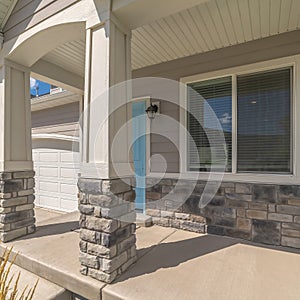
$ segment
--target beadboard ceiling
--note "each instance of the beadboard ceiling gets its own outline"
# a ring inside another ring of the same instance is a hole
[[[48,62],[52,63],[61,67],[69,71],[82,77],[84,77],[85,61],[85,40],[78,40],[74,41],[68,42],[64,44],[45,55],[42,59]]]
[[[132,66],[133,70],[160,63],[229,46],[263,38],[286,32],[297,30],[300,26],[300,0],[209,0],[205,1],[201,0],[201,4],[135,29],[132,32]],[[66,69],[71,72],[84,77],[85,51],[85,42],[84,39],[67,43],[45,55],[42,59]]]
[[[298,29],[300,25],[299,19],[300,15],[300,0],[209,0],[194,7],[169,16],[134,30],[132,38],[132,68],[137,69],[151,65],[160,63],[195,54],[201,53],[266,37]]]

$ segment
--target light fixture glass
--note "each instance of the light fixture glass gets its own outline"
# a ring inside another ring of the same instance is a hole
[[[158,111],[158,107],[155,103],[154,106],[151,102],[151,104],[146,110],[147,116],[148,114],[149,119],[154,119],[155,117],[155,115]]]

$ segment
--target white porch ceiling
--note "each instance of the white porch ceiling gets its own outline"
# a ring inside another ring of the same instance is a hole
[[[64,44],[45,55],[42,59],[48,62],[56,65],[70,72],[80,76],[80,77],[84,77],[85,63],[85,40],[75,40],[77,41],[72,41]]]
[[[201,4],[171,15],[135,29],[132,32],[132,66],[133,70],[160,63],[229,46],[263,38],[299,29],[300,25],[300,0],[199,0]],[[83,36],[82,39],[66,43],[45,55],[42,59],[60,67],[83,78],[85,65],[85,40]]]
[[[169,16],[133,30],[132,43],[132,68],[137,69],[187,56],[205,52],[262,38],[282,33],[299,29],[300,23],[300,0],[209,0],[194,7]]]

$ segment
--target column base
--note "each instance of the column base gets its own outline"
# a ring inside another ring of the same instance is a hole
[[[7,242],[22,236],[35,232],[34,203],[34,171],[19,171],[15,172],[1,172],[0,175],[0,240],[3,242]]]
[[[136,217],[134,205],[135,195],[130,178],[122,179],[114,179],[108,180],[80,178],[78,183],[79,191],[79,209],[81,213],[80,220],[80,253],[81,273],[87,275],[104,282],[110,283],[114,280],[136,261],[136,239],[135,235],[136,225],[134,224]]]

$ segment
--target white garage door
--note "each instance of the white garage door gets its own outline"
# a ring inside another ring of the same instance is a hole
[[[34,168],[36,173],[35,178],[36,183],[35,194],[36,198],[35,202],[37,206],[64,211],[72,211],[77,210],[78,206],[77,195],[77,184],[79,160],[78,142],[50,139],[41,139],[37,140],[33,140],[33,154]]]

